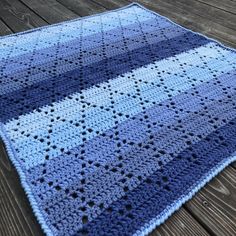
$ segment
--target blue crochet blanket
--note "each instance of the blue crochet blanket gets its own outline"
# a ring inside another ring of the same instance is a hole
[[[137,4],[133,4],[124,8],[103,14],[62,23],[0,38],[0,133],[12,162],[16,168],[35,215],[47,235],[64,236],[71,235],[145,235],[161,223],[185,202],[208,181],[226,166],[235,159],[236,141],[236,52],[210,39],[185,29]]]

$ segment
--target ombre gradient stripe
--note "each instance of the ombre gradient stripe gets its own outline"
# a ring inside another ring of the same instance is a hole
[[[6,107],[19,107],[19,104],[15,102],[21,100],[27,105],[21,111],[21,113],[31,112],[32,108],[27,106],[30,101],[34,101],[34,110],[38,107],[52,103],[55,100],[62,100],[65,96],[77,91],[77,92],[107,80],[111,79],[112,74],[114,77],[129,71],[132,69],[140,67],[150,63],[164,58],[164,55],[168,56],[174,56],[177,50],[180,52],[176,47],[171,50],[164,48],[169,44],[164,41],[161,48],[159,44],[151,45],[134,50],[127,55],[121,54],[116,57],[112,58],[103,59],[99,62],[87,66],[87,63],[82,62],[83,66],[68,72],[58,71],[60,72],[59,76],[53,76],[52,68],[40,69],[52,76],[39,73],[32,77],[33,81],[38,79],[43,80],[33,85],[24,87],[22,90],[18,89],[18,96],[16,97],[14,92],[10,93],[10,91],[14,91],[18,86],[14,85],[12,89],[7,82],[2,88],[4,94],[1,106]],[[202,44],[206,43],[206,39],[198,39],[194,38],[194,41],[186,42],[184,49],[194,48]],[[4,110],[2,115],[3,119],[7,119],[10,117],[19,116],[18,112],[15,115],[12,111]],[[16,79],[17,83],[25,85],[31,84],[30,79],[28,79],[26,83],[22,83],[22,74],[20,79]],[[44,92],[44,99],[38,99],[37,93]],[[176,44],[182,40],[181,36],[175,37]],[[55,93],[57,93],[57,99],[52,100]],[[79,64],[75,57],[75,61],[68,61],[74,63]],[[65,86],[67,88],[65,92],[61,93],[61,92]],[[27,75],[24,76],[30,77],[28,74],[32,72],[26,71]],[[93,58],[90,58],[89,62],[93,62]],[[132,61],[128,60],[131,56]],[[44,80],[49,77],[47,81]],[[19,109],[13,109],[17,111]],[[105,68],[109,67],[109,69]]]
[[[128,7],[107,13],[0,38],[0,134],[6,144],[9,156],[16,167],[34,212],[46,235],[144,235],[162,222],[212,176],[235,158],[236,104],[236,52],[216,42],[178,26],[166,19],[136,4],[132,4]]]
[[[146,108],[152,107],[154,102],[160,102],[168,98],[168,94],[176,95],[190,88],[193,83],[196,85],[204,81],[210,80],[215,77],[206,73],[208,69],[198,68],[193,71],[192,66],[189,68],[191,73],[198,75],[194,81],[190,79],[182,80],[181,74],[188,73],[187,65],[185,68],[186,72],[183,72],[183,68],[168,68],[162,67],[164,71],[158,80],[158,71],[153,71],[149,68],[155,67],[159,68],[161,63],[156,62],[145,68],[141,68],[133,72],[125,74],[121,77],[109,81],[110,90],[93,87],[78,94],[73,94],[70,98],[58,103],[53,103],[49,106],[28,115],[24,115],[17,119],[7,123],[5,127],[8,130],[12,137],[16,138],[16,145],[19,146],[18,151],[27,168],[30,168],[39,163],[44,162],[45,154],[40,150],[46,150],[48,146],[46,142],[41,142],[39,138],[44,138],[48,133],[49,126],[56,120],[58,121],[51,127],[55,135],[49,139],[57,148],[47,151],[51,158],[59,155],[61,147],[66,151],[76,145],[83,143],[83,138],[90,139],[95,136],[97,131],[103,132],[107,129],[111,128],[115,125],[115,121],[122,122],[142,111],[140,104],[140,97],[135,96],[139,88],[143,100],[148,99],[149,102],[146,104]],[[210,64],[214,68],[218,63],[231,71],[233,68],[227,61],[221,62],[224,54]],[[145,83],[141,83],[135,87],[135,83],[141,79],[145,73],[149,73],[149,78]],[[110,111],[113,101],[116,105],[116,114],[123,114],[114,118],[114,113]],[[87,132],[81,137],[84,130],[83,126],[90,127],[94,127],[91,132]],[[202,51],[206,52],[208,48],[212,47],[212,43],[207,46],[199,49],[199,53]],[[54,111],[52,116],[45,116],[45,113],[49,113],[52,109],[52,106]],[[168,93],[164,92],[166,86],[173,90]],[[84,103],[78,104],[76,111],[73,107],[78,103],[77,99]],[[108,100],[111,92],[115,93],[112,100]],[[63,107],[67,107],[67,114],[63,114]],[[29,126],[29,120],[34,120],[38,123],[33,123]],[[18,123],[20,123],[16,131],[12,128]],[[30,137],[25,137],[25,132],[30,132]],[[198,61],[193,57],[193,63],[197,65]],[[163,85],[157,87],[156,85],[160,85],[161,80],[164,80]],[[133,80],[127,78],[133,74]],[[19,135],[20,132],[24,132],[20,139]],[[79,137],[73,141],[72,136]],[[221,75],[220,71],[213,75]],[[27,142],[27,147],[21,144]],[[100,84],[101,87],[107,85]],[[84,123],[80,124],[81,119]],[[174,69],[175,73],[171,74]],[[37,139],[33,138],[38,135]],[[180,58],[184,58],[182,54]],[[63,143],[60,142],[64,139]]]

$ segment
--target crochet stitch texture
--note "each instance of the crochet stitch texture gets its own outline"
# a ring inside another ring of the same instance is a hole
[[[236,57],[235,51],[201,35],[193,33],[150,11],[137,4],[133,4],[124,8],[103,14],[62,23],[0,38],[0,134],[6,146],[10,158],[17,170],[34,212],[46,235],[145,235],[162,222],[201,187],[227,165],[235,159],[236,143]]]

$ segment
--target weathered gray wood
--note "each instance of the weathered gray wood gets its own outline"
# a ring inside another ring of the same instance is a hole
[[[207,5],[209,5],[217,8],[224,11],[231,13],[236,14],[236,2],[231,0],[222,0],[224,1],[220,0],[196,0]]]
[[[78,17],[78,15],[73,12],[62,5],[55,0],[21,0],[21,1],[36,13],[42,18],[50,24],[56,23],[67,20],[73,19]]]
[[[91,0],[94,2],[98,4],[103,6],[104,7],[109,10],[116,9],[120,7],[122,7],[131,3],[126,0]]]
[[[106,8],[90,0],[56,0],[66,7],[80,16],[85,16],[93,14],[100,13],[106,11]]]
[[[226,45],[236,48],[236,30],[233,30],[214,22],[214,20],[208,20],[198,16],[191,12],[175,6],[165,2],[167,1],[159,0],[150,1],[148,0],[136,0],[140,3],[146,7],[163,15],[167,17],[173,21],[185,27],[194,31],[202,33],[205,35],[220,41]]]
[[[0,142],[0,230],[0,236],[26,236],[43,235],[41,228],[38,223],[33,213],[23,189],[21,187],[18,175],[15,169],[12,165],[6,153],[2,142]]]
[[[0,3],[0,18],[4,20],[4,21],[14,32],[18,32],[41,26],[47,25],[47,22],[45,21],[28,8],[18,0],[1,0]]]
[[[198,220],[203,225],[212,233],[217,236],[222,236],[229,235],[235,236],[236,228],[236,171],[233,167],[229,167],[215,178],[205,187],[190,201],[186,205],[187,208]]]
[[[188,11],[206,19],[212,20],[212,19],[217,23],[228,28],[235,29],[236,15],[226,12],[216,8],[209,5],[204,4],[195,0],[166,0],[164,1],[168,3],[181,8],[184,10]]]
[[[0,21],[0,36],[7,35],[12,33],[11,29],[1,20]]]
[[[205,229],[183,208],[180,209],[180,210],[175,213],[163,224],[159,227],[158,227],[149,235],[152,236],[190,236],[188,235],[195,236],[209,236],[209,235]]]

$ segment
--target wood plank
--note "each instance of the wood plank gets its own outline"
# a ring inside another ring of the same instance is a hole
[[[15,213],[15,209],[12,205],[12,199],[7,198],[10,197],[8,196],[12,197],[5,185],[7,184],[4,182],[3,181],[2,175],[0,174],[1,177],[0,182],[0,190],[1,194],[0,203],[0,211],[1,225],[2,235],[26,235],[25,227],[22,225],[20,221],[19,222],[20,217],[16,217]]]
[[[180,210],[175,213],[163,224],[155,229],[150,235],[151,236],[190,236],[188,235],[195,236],[209,236],[208,232],[183,208],[180,209]]]
[[[80,16],[85,16],[94,14],[99,13],[106,11],[106,8],[90,0],[56,0],[60,3],[66,7]]]
[[[181,8],[189,12],[197,15],[206,19],[212,20],[212,19],[217,23],[228,28],[235,29],[236,15],[229,13],[208,5],[208,6],[202,3],[195,0],[165,0],[165,2]]]
[[[42,18],[50,24],[57,23],[59,22],[68,20],[73,19],[78,17],[78,15],[73,12],[62,5],[55,0],[22,0],[20,1],[27,5],[27,7],[34,11],[36,13]]]
[[[213,21],[215,20],[207,20],[194,14],[184,10],[181,8],[177,7],[162,0],[148,1],[150,0],[136,0],[140,3],[146,7],[162,15],[167,17],[178,24],[183,26],[196,32],[202,33],[207,36],[215,39],[220,41],[226,45],[236,48],[236,30],[233,30],[218,24]]]
[[[0,142],[0,220],[0,229],[1,227],[0,235],[5,236],[19,236],[17,235],[26,236],[31,236],[36,235],[40,236],[43,235],[41,228],[36,219],[33,213],[23,189],[20,184],[19,178],[17,172],[13,167],[6,153],[2,142]]]
[[[91,0],[94,2],[98,4],[103,6],[104,7],[109,10],[118,9],[116,8],[122,7],[126,5],[130,4],[130,2],[126,0]]]
[[[0,36],[7,35],[8,35],[12,33],[11,29],[1,20],[0,21]]]
[[[196,0],[204,4],[212,6],[224,11],[231,13],[236,14],[236,2],[231,0],[222,0],[224,1],[220,0]]]
[[[4,20],[5,23],[9,26],[11,30],[15,32],[19,32],[22,31],[41,26],[47,25],[47,22],[45,21],[33,12],[18,0],[1,0],[0,3],[0,18]]]
[[[234,236],[236,231],[236,171],[233,167],[228,167],[221,173],[215,178],[205,187],[190,201],[186,205],[187,208],[192,215],[194,215],[197,220],[208,229],[208,231],[217,236],[221,236],[230,235]]]

